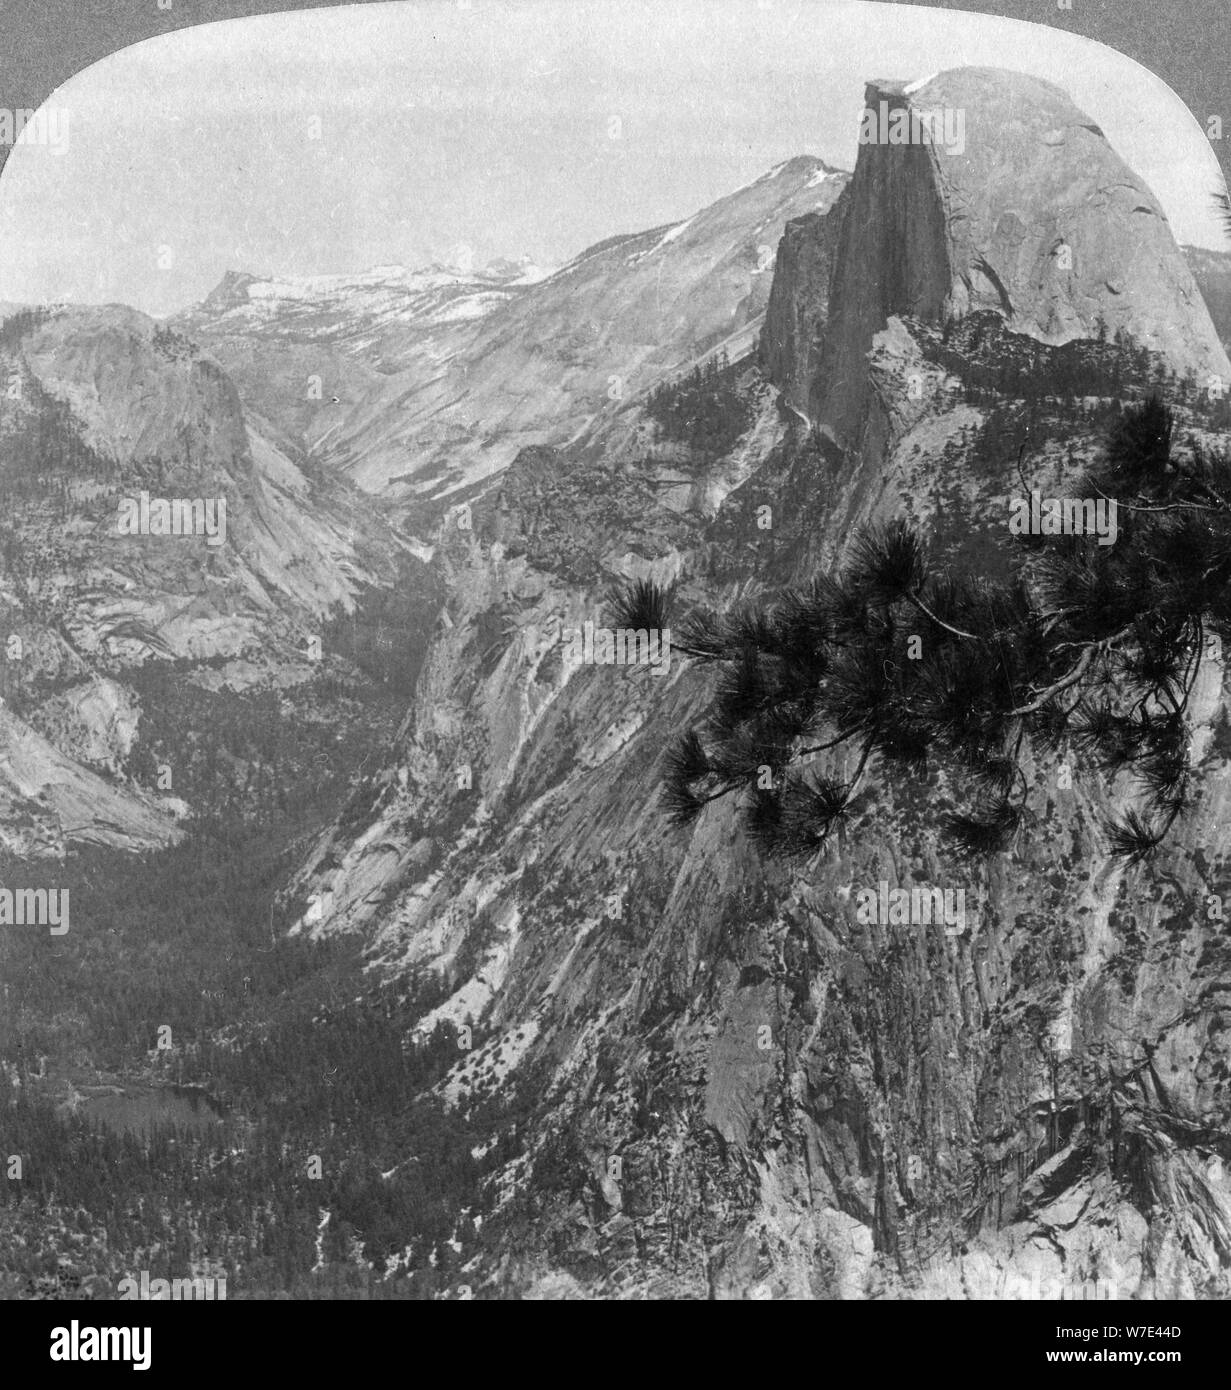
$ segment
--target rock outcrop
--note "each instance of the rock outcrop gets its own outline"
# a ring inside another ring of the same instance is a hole
[[[1185,258],[1209,310],[1213,322],[1225,349],[1231,354],[1231,252],[1195,247],[1185,247]]]
[[[27,314],[6,323],[0,368],[11,387],[0,400],[0,483],[7,501],[0,527],[0,691],[13,719],[0,746],[0,783],[18,820],[31,815],[45,830],[17,837],[33,853],[60,853],[66,844],[91,842],[123,848],[165,844],[176,836],[174,821],[125,781],[142,711],[121,673],[149,662],[209,663],[202,680],[239,690],[272,682],[284,687],[310,682],[320,669],[307,647],[333,617],[354,613],[361,595],[392,580],[399,565],[420,565],[364,499],[343,482],[305,474],[270,425],[246,411],[228,375],[192,342],[135,311],[115,305]],[[122,502],[146,497],[208,504],[215,524],[225,504],[225,533],[170,535],[123,533],[118,524]]]
[[[184,804],[171,798],[160,798],[130,787],[113,785],[65,755],[22,720],[0,706],[0,848],[22,859],[62,858],[69,849],[89,844],[132,853],[165,846],[179,838],[178,819]]]
[[[963,68],[940,74],[922,86],[880,80],[867,87],[866,108],[875,118],[860,149],[838,245],[825,342],[807,413],[844,448],[860,447],[868,402],[864,363],[874,336],[894,314],[941,326],[984,309],[1001,314],[1010,329],[1051,344],[1125,332],[1182,376],[1191,373],[1203,387],[1212,374],[1227,379],[1231,366],[1156,196],[1116,153],[1100,130],[1060,88],[1034,77],[997,69]],[[910,143],[891,143],[898,113],[937,113],[936,136],[920,136]],[[795,368],[784,367],[779,384],[784,390],[795,378]]]
[[[768,377],[779,386],[788,404],[801,415],[807,413],[812,385],[819,371],[823,332],[828,317],[830,284],[834,267],[834,258],[849,196],[845,192],[828,214],[810,213],[788,223],[778,248],[774,276],[760,341],[760,358]]]

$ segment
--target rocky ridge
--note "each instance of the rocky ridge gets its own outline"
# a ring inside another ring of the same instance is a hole
[[[459,499],[510,464],[523,446],[560,446],[598,435],[645,389],[723,348],[733,357],[748,349],[759,334],[769,294],[776,248],[786,221],[807,212],[827,213],[849,177],[815,158],[803,156],[784,162],[746,187],[679,222],[611,238],[586,250],[541,282],[499,290],[506,297],[484,314],[450,326],[447,344],[386,377],[380,371],[423,340],[420,325],[390,326],[379,355],[335,351],[327,342],[292,343],[295,318],[278,317],[253,325],[194,311],[177,320],[217,355],[247,400],[331,468],[341,469],[365,490],[397,498]],[[295,309],[296,314],[325,313],[329,305],[313,300]],[[320,400],[309,399],[311,377],[322,383]]]

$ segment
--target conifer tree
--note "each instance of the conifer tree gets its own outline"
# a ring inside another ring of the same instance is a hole
[[[860,809],[867,781],[898,768],[917,773],[942,767],[950,773],[962,804],[941,826],[958,850],[972,854],[1008,849],[1031,815],[1026,758],[1073,750],[1107,774],[1129,773],[1134,805],[1108,826],[1113,854],[1134,863],[1150,855],[1193,801],[1188,706],[1202,657],[1231,637],[1231,459],[1190,437],[1181,442],[1172,409],[1154,396],[1116,419],[1096,470],[1073,493],[1118,502],[1117,543],[1101,546],[1095,536],[1026,536],[1009,582],[955,574],[933,566],[921,537],[903,521],[869,527],[857,537],[844,568],[774,597],[743,602],[723,613],[698,610],[673,627],[673,648],[718,673],[706,718],[680,738],[665,758],[664,798],[671,819],[687,825],[714,799],[738,795],[751,836],[768,855],[808,855]],[[646,581],[612,596],[621,626],[667,627],[672,594]]]

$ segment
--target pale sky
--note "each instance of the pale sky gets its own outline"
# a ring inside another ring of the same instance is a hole
[[[422,265],[468,247],[477,263],[520,254],[554,265],[607,236],[681,219],[792,156],[806,152],[852,168],[865,81],[878,77],[914,79],[966,64],[1011,67],[1050,79],[1068,91],[1160,198],[1179,242],[1222,247],[1226,241],[1210,206],[1223,175],[1200,126],[1166,84],[1128,58],[1063,30],[968,13],[847,0],[411,0],[189,27],[112,55],[66,83],[47,102],[69,116],[65,146],[17,145],[0,179],[0,300],[118,301],[161,315],[202,298],[229,268],[283,276],[351,272],[388,264]]]

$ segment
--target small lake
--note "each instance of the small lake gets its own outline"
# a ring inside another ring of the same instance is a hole
[[[156,1128],[173,1126],[199,1133],[206,1133],[222,1125],[226,1117],[222,1109],[206,1092],[193,1088],[167,1085],[144,1088],[129,1088],[122,1091],[88,1096],[80,1103],[78,1111],[116,1131],[148,1136]]]

